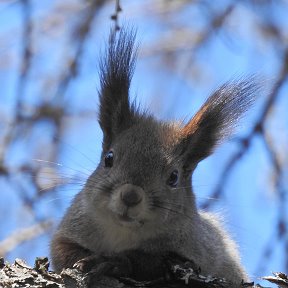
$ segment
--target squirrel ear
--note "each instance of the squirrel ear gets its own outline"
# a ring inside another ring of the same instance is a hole
[[[137,112],[135,106],[129,104],[129,89],[135,65],[137,53],[137,46],[135,49],[135,42],[136,32],[132,29],[128,31],[122,28],[117,36],[115,32],[111,31],[109,40],[109,44],[104,58],[100,63],[100,80],[101,88],[99,94],[100,104],[99,123],[104,134],[103,145],[103,149],[108,149],[115,136],[132,125]]]
[[[182,134],[178,150],[180,147],[180,154],[183,155],[185,163],[184,165],[188,170],[200,161],[210,155],[218,144],[230,135],[237,121],[249,107],[253,104],[256,95],[259,90],[259,85],[255,84],[254,80],[240,80],[229,82],[223,85],[211,95],[196,114],[182,129]]]

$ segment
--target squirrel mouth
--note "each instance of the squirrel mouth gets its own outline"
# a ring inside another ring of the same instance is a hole
[[[125,214],[119,214],[117,215],[118,221],[119,221],[121,225],[128,226],[126,225],[131,226],[132,224],[133,228],[136,224],[137,227],[143,226],[144,222],[138,219],[134,218],[128,216],[127,213],[123,213]]]
[[[122,215],[118,215],[118,217],[121,221],[126,222],[131,222],[138,221],[136,219],[129,217],[126,213]]]

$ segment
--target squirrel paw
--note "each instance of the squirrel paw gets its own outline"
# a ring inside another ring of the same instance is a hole
[[[127,266],[122,266],[120,263],[111,261],[112,262],[104,262],[99,264],[90,271],[89,274],[97,277],[98,276],[99,278],[102,274],[103,275],[114,277],[122,277],[127,276],[128,273],[129,275],[129,269],[127,269]]]
[[[90,272],[92,268],[96,265],[98,261],[96,256],[91,255],[91,256],[86,257],[79,260],[73,265],[73,269],[74,268],[84,273]]]
[[[107,275],[117,277],[121,277],[129,275],[131,269],[130,265],[129,260],[125,258],[115,257],[99,257],[92,255],[81,259],[74,264],[73,267],[84,273],[88,273],[96,277],[100,277],[102,275]]]

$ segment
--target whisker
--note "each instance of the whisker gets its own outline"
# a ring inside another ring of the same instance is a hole
[[[56,190],[61,187],[68,185],[70,184],[68,183],[59,183],[61,184],[51,185],[47,186],[44,188],[39,189],[38,192],[42,192],[52,190]]]
[[[55,198],[45,201],[47,204],[50,203],[60,200],[65,200],[69,197],[71,199],[75,197],[73,196],[69,196],[71,197],[68,196],[66,197],[59,197]]]
[[[183,189],[192,188],[192,185],[188,185],[190,186],[184,186],[172,188],[171,190],[178,190]]]
[[[89,174],[84,172],[85,171],[83,171],[69,167],[68,166],[57,162],[46,160],[34,158],[31,160],[38,162],[48,164],[54,165],[58,167],[62,167],[78,173],[82,173],[84,175],[89,176],[91,175],[91,171],[89,171],[89,170],[85,168]]]
[[[202,196],[202,197],[197,195],[197,198],[200,199],[209,200],[220,201],[223,199],[212,197],[206,196],[208,197]]]
[[[69,148],[75,151],[81,155],[86,159],[92,164],[96,167],[99,164],[95,162],[80,150],[75,147],[69,143],[68,143],[57,137],[54,137],[54,139],[55,139],[63,144]]]
[[[210,200],[217,201],[221,201],[221,199],[214,197],[204,196],[200,196],[196,194],[196,196],[192,191],[190,195],[182,195],[181,197],[185,198],[186,199],[192,199],[194,198],[199,199]],[[167,192],[167,190],[162,190],[157,189],[153,190],[150,190],[148,193],[152,195],[159,193]],[[193,187],[191,186],[184,186],[182,187],[172,188],[172,190],[178,190]],[[173,198],[173,201],[178,199]],[[172,196],[176,194],[171,194]]]
[[[151,203],[149,204],[153,207],[156,207],[162,209],[163,209],[170,212],[183,216],[185,216],[187,219],[192,220],[192,218],[188,215],[184,213],[181,213],[181,212],[170,208],[162,205],[160,204]]]
[[[57,175],[50,175],[53,174],[48,172],[46,173],[39,173],[39,175],[27,175],[27,178],[38,179],[59,181],[63,180],[67,181],[68,180],[75,180],[79,181],[86,182],[87,179],[85,177],[81,178],[77,175],[60,174],[56,173],[55,174]]]

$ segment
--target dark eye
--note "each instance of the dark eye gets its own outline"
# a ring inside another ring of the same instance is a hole
[[[179,172],[178,174],[178,170],[174,170],[170,175],[169,180],[168,178],[167,184],[172,187],[176,187],[177,186],[179,177],[178,176]]]
[[[106,153],[104,157],[105,165],[105,167],[109,168],[113,166],[113,157],[114,159],[113,151],[110,151]]]

